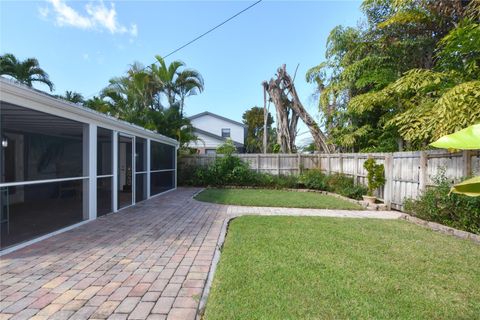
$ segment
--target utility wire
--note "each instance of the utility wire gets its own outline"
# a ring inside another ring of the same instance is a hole
[[[257,1],[253,3],[247,7],[220,23],[193,39],[184,44],[161,58],[164,59],[172,55],[186,47],[202,38],[220,27],[224,25],[238,16],[247,11],[258,4],[264,0],[257,0]],[[145,66],[142,70],[145,70],[149,66]],[[158,63],[157,59],[153,64]],[[94,96],[96,94],[93,94],[88,97]]]
[[[177,52],[184,48],[200,39],[213,31],[227,23],[243,13],[250,9],[258,4],[264,0],[259,0],[254,3],[239,12],[212,28],[188,42],[164,56],[163,59],[164,59]]]

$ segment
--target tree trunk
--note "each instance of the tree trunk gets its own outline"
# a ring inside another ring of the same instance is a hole
[[[305,109],[302,104],[298,96],[298,94],[292,81],[291,78],[286,71],[286,67],[284,64],[278,71],[278,78],[282,80],[284,85],[284,89],[288,90],[287,95],[289,94],[292,96],[292,100],[291,107],[295,112],[302,120],[309,129],[312,135],[315,144],[318,150],[322,150],[327,153],[331,152],[330,148],[327,143],[327,139],[325,135],[321,130],[316,122]]]
[[[268,143],[268,136],[267,138],[268,132],[267,133],[268,130],[267,126],[268,124],[268,112],[267,107],[266,92],[266,88],[264,85],[264,119],[263,138],[263,153],[265,154],[267,153]]]

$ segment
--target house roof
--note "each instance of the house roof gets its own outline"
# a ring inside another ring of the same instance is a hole
[[[93,122],[101,126],[106,125],[113,127],[117,130],[125,130],[132,134],[136,134],[148,137],[154,140],[156,140],[177,146],[179,145],[178,141],[142,127],[119,119],[77,104],[69,102],[65,100],[57,98],[45,92],[32,88],[10,79],[0,77],[1,101],[12,104],[42,111],[47,107],[53,111],[52,114],[65,117],[82,122]]]
[[[214,138],[218,140],[225,141],[228,139],[221,136],[196,128],[194,128],[194,132],[196,132],[210,137]],[[232,140],[235,146],[238,147],[242,147],[245,145],[243,144]]]
[[[237,125],[245,128],[248,127],[244,124],[240,122],[235,121],[225,117],[212,113],[208,111],[206,111],[192,116],[188,118],[191,120],[202,117],[207,115],[223,120]]]

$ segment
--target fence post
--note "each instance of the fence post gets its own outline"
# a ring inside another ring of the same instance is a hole
[[[298,174],[300,175],[301,173],[302,155],[299,153],[297,153],[297,160]]]
[[[424,151],[420,151],[419,168],[419,189],[420,193],[422,193],[426,190],[427,180],[427,174],[428,156],[426,152]]]
[[[340,173],[343,174],[343,156],[340,152],[339,154],[339,165]]]
[[[393,173],[393,153],[392,155],[391,153],[386,155],[384,161],[385,176],[386,182],[385,180],[384,197],[384,202],[387,207],[388,210],[390,210],[392,205],[393,195],[394,178]]]
[[[257,171],[256,169],[257,173],[260,172],[260,154],[257,154]]]
[[[329,154],[327,154],[327,159],[328,163],[327,161],[328,167],[328,175],[332,174],[331,173],[331,155]]]
[[[356,153],[354,156],[354,173],[353,171],[354,179],[354,185],[357,185],[358,183],[358,156]]]
[[[277,175],[280,175],[280,154],[277,154]]]
[[[321,156],[322,155],[318,154],[318,168],[321,172],[322,171],[321,160]]]
[[[472,154],[470,150],[464,150],[462,156],[463,167],[463,171],[462,173],[463,177],[467,177],[471,175],[472,173],[472,162],[471,160]]]

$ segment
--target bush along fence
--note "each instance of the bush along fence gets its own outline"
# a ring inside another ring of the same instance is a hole
[[[259,173],[266,173],[279,176],[298,175],[309,169],[318,169],[328,175],[341,174],[353,178],[354,185],[367,185],[367,173],[363,165],[367,159],[372,158],[379,164],[383,164],[385,172],[385,185],[374,194],[388,206],[402,211],[406,199],[417,199],[428,187],[436,185],[435,178],[442,173],[449,181],[458,181],[464,177],[480,174],[480,150],[451,153],[445,150],[384,153],[351,153],[329,154],[241,154],[235,155],[248,165],[250,169]],[[179,169],[184,172],[189,171],[193,168],[206,167],[214,164],[216,159],[223,155],[192,155],[179,158]]]

